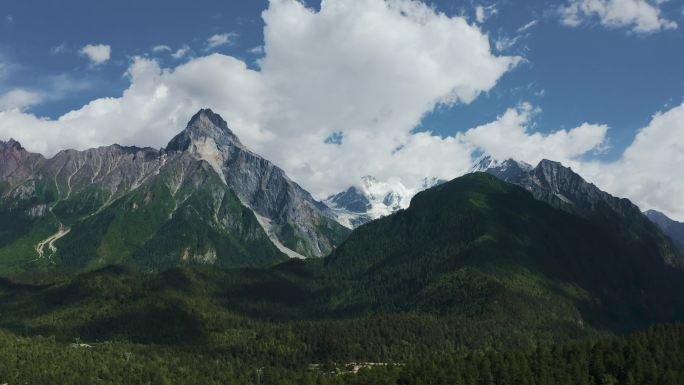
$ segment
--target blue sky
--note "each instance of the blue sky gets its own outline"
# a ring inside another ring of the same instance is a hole
[[[42,1],[3,0],[0,10],[4,22],[0,36],[0,54],[17,68],[11,79],[7,79],[1,84],[6,88],[21,86],[41,89],[52,77],[66,75],[74,80],[88,82],[88,87],[33,107],[29,110],[41,115],[56,117],[71,109],[76,109],[94,98],[119,95],[130,83],[123,77],[132,56],[148,54],[151,48],[158,45],[168,45],[176,50],[185,45],[192,47],[194,55],[206,54],[204,43],[213,34],[239,33],[233,44],[220,47],[215,50],[251,60],[256,56],[247,50],[262,44],[262,22],[259,14],[268,6],[267,1],[136,1],[94,2],[86,0]],[[77,52],[84,46],[93,43],[111,45],[112,57],[106,65],[90,68],[88,60]],[[170,66],[185,61],[187,56],[178,60],[162,56]]]
[[[441,150],[472,128],[509,119],[525,130],[525,138],[571,130],[584,124],[593,125],[594,135],[578,151],[558,156],[560,160],[582,170],[596,183],[651,207],[657,207],[684,217],[680,200],[646,197],[614,184],[621,171],[601,180],[608,167],[616,168],[634,142],[639,129],[651,126],[653,115],[680,106],[684,99],[684,5],[683,1],[628,0],[621,3],[645,4],[650,14],[636,14],[629,9],[620,9],[615,0],[519,1],[438,1],[422,2],[432,8],[429,18],[437,24],[441,12],[451,21],[462,19],[487,39],[492,50],[482,65],[492,64],[495,57],[519,58],[510,68],[492,72],[491,85],[486,80],[470,85],[478,91],[471,101],[463,90],[454,102],[426,92],[427,107],[397,121],[407,127],[391,134],[394,148],[407,148],[407,164],[411,164],[410,149],[416,143],[436,142]],[[266,23],[261,13],[269,8],[269,1],[119,1],[115,2],[3,0],[0,6],[0,108],[15,109],[15,114],[0,115],[0,126],[14,127],[0,132],[1,139],[26,136],[22,142],[33,150],[50,153],[61,148],[107,144],[111,139],[129,144],[161,146],[169,133],[137,132],[118,136],[95,132],[81,141],[53,143],[30,142],[30,118],[53,121],[98,99],[119,98],[132,87],[133,67],[150,77],[208,57],[206,65],[234,65],[233,58],[248,66],[243,72],[247,80],[265,64],[274,75],[290,60],[299,60],[305,55],[281,50],[302,51],[317,43],[308,35],[292,47],[278,37],[290,32],[276,29],[289,17],[305,17],[289,8],[293,0],[273,0],[271,16],[274,33],[272,48],[262,52]],[[335,183],[322,183],[331,170],[277,149],[267,142],[282,135],[277,127],[290,125],[281,114],[252,123],[250,116],[264,112],[234,113],[223,99],[212,99],[212,87],[231,87],[220,83],[194,87],[183,84],[183,102],[191,106],[207,104],[225,114],[245,142],[278,163],[306,187],[323,194],[356,180],[360,174],[370,173],[386,178],[399,177],[406,181],[422,176],[454,176],[433,164],[402,174],[409,166],[397,166],[396,156],[377,161],[378,166],[351,173]],[[349,156],[344,151],[365,153],[353,146],[356,126],[337,123],[318,130],[321,121],[311,117],[310,127],[301,141],[321,144],[322,157],[340,163]],[[88,44],[108,46],[109,55],[97,62],[83,51]],[[288,91],[276,98],[278,105],[308,106],[316,100],[286,100],[297,96]],[[465,50],[447,58],[456,65],[469,54],[465,40],[453,43]],[[364,107],[339,104],[340,110],[351,109],[347,116],[363,116]],[[360,12],[383,0],[352,0]],[[312,52],[299,65],[326,63],[326,57],[316,57]],[[312,16],[321,10],[320,1],[307,0]],[[311,113],[304,107],[294,115],[307,122]],[[373,61],[385,51],[359,51]],[[377,111],[394,111],[403,107],[389,102]],[[397,83],[403,80],[403,72],[385,64],[389,71],[397,72]],[[425,9],[409,8],[401,12],[421,14]],[[389,0],[408,8],[410,0]],[[461,164],[450,168],[457,174],[464,170]],[[366,35],[357,45],[362,45],[375,36]],[[679,185],[671,193],[672,197],[684,191]],[[332,9],[340,0],[329,0],[327,6]],[[226,100],[240,100],[240,95],[229,95]],[[412,27],[407,25],[407,36],[414,37]],[[412,135],[429,131],[433,136]],[[367,121],[378,121],[378,112]],[[191,101],[193,91],[202,95]],[[339,66],[343,72],[355,66]],[[435,78],[435,88],[439,88],[440,78]],[[291,77],[307,73],[294,71]],[[324,140],[334,134],[336,141]],[[609,127],[604,136],[600,127]],[[533,155],[522,160],[538,160]],[[452,37],[439,36],[446,42]],[[476,69],[470,76],[480,76]]]
[[[471,104],[437,108],[435,112],[427,116],[417,130],[431,130],[444,136],[490,121],[510,106],[528,100],[543,111],[535,117],[540,131],[574,127],[585,121],[607,123],[610,127],[610,149],[599,156],[616,158],[633,139],[637,129],[646,126],[652,114],[670,105],[679,104],[684,96],[684,29],[635,35],[629,28],[605,28],[595,20],[581,29],[563,26],[552,13],[556,2],[538,1],[502,1],[481,4],[495,6],[498,12],[481,24],[491,39],[520,36],[517,44],[502,52],[524,56],[527,62],[504,76],[494,88]],[[268,6],[268,1],[137,1],[95,2],[84,0],[46,1],[4,0],[0,8],[4,21],[0,36],[0,54],[16,67],[16,71],[0,84],[3,88],[22,87],[41,90],[61,77],[66,77],[76,83],[75,88],[28,109],[36,114],[55,118],[96,98],[119,95],[130,83],[123,77],[132,56],[147,54],[153,46],[166,45],[175,50],[187,45],[195,56],[206,54],[205,40],[215,34],[234,33],[233,43],[212,50],[242,58],[251,65],[259,55],[249,51],[263,43],[261,12]],[[93,43],[104,43],[113,47],[110,63],[91,69],[87,59],[78,53],[82,46]],[[430,5],[449,15],[464,15],[474,21],[477,3],[472,1],[431,1]],[[661,6],[665,17],[683,24],[682,2],[670,1]],[[516,34],[516,30],[533,21],[538,21],[525,34]],[[163,64],[171,66],[187,58],[177,59],[162,56]],[[307,5],[318,8],[320,1],[306,1]]]

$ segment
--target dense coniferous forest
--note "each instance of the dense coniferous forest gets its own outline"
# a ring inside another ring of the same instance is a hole
[[[483,384],[594,385],[626,385],[647,384],[680,385],[684,379],[684,325],[676,324],[653,327],[626,337],[614,337],[502,352],[491,350],[462,353],[448,353],[433,350],[426,346],[431,352],[412,355],[401,361],[370,362],[348,361],[312,362],[296,353],[304,346],[284,344],[268,336],[260,336],[259,345],[269,351],[256,352],[253,340],[247,339],[234,345],[205,347],[189,346],[143,345],[124,343],[86,343],[78,340],[66,343],[43,337],[21,337],[5,332],[0,333],[0,381],[12,384],[196,384],[200,385],[223,384],[289,384],[296,385],[319,384],[386,384],[479,385]]]

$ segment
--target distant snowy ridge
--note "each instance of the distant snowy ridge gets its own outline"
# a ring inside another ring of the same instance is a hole
[[[330,196],[323,201],[333,212],[337,221],[344,226],[353,229],[365,223],[391,214],[397,211],[408,207],[413,196],[419,192],[445,182],[444,180],[433,177],[425,177],[419,185],[412,187],[406,186],[401,180],[394,178],[384,181],[380,181],[372,176],[364,176],[358,185],[351,186],[346,190]],[[467,172],[488,172],[507,182],[515,183],[522,175],[533,169],[532,165],[510,159],[502,161],[493,158],[487,154],[475,159]]]
[[[404,185],[400,180],[393,178],[387,181],[380,181],[371,176],[364,176],[358,186],[351,186],[346,190],[328,197],[324,202],[334,213],[338,222],[349,228],[355,228],[365,223],[391,214],[397,211],[408,207],[413,196],[424,189],[443,183],[445,181],[435,178],[424,178],[420,186],[410,188]]]

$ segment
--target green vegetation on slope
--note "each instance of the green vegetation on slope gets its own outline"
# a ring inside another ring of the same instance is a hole
[[[99,254],[106,242],[94,241],[98,248],[86,252],[103,259],[101,263],[122,262],[133,268],[107,268],[41,287],[8,285],[0,299],[1,325],[14,330],[24,327],[45,335],[129,340],[139,342],[212,341],[237,328],[236,322],[283,323],[340,322],[343,328],[391,315],[399,324],[415,317],[432,330],[459,330],[437,333],[446,349],[455,349],[459,346],[505,348],[635,330],[656,323],[682,319],[683,272],[664,263],[657,255],[642,255],[621,245],[616,236],[581,218],[553,208],[532,198],[526,191],[484,174],[472,174],[418,194],[409,209],[360,227],[332,255],[323,260],[292,260],[264,269],[219,269],[188,261],[189,268],[167,270],[177,259],[213,257],[205,252],[207,243],[222,254],[238,256],[245,250],[258,250],[260,237],[252,245],[233,241],[233,237],[249,240],[249,233],[224,234],[201,222],[209,208],[202,205],[214,193],[198,190],[175,211],[171,219],[154,232],[155,226],[139,225],[136,234],[115,230],[119,253]],[[92,235],[101,227],[104,240],[119,215],[136,215],[148,197],[168,193],[163,185],[158,192],[153,185],[120,205],[138,205],[138,210],[125,210],[114,205],[90,225]],[[236,219],[245,231],[260,230],[254,216],[227,192],[218,207],[221,216]],[[165,210],[147,213],[132,222],[164,217]],[[424,338],[418,331],[405,333],[407,342]],[[87,249],[88,239],[79,239],[76,245]],[[157,326],[158,314],[169,321]],[[190,329],[178,334],[178,325],[185,325]],[[135,271],[164,271],[157,274],[143,274]],[[194,248],[181,255],[189,243]],[[238,258],[224,265],[241,263]],[[106,217],[106,227],[97,224]],[[175,250],[177,257],[167,257]]]
[[[145,271],[159,271],[177,266],[196,264],[211,264],[223,267],[267,266],[287,258],[271,242],[254,215],[220,179],[210,166],[202,162],[189,162],[179,159],[169,164],[155,177],[143,182],[140,186],[121,196],[110,197],[111,192],[99,190],[95,187],[80,189],[77,193],[61,196],[47,187],[49,183],[39,183],[30,189],[37,191],[26,199],[4,197],[0,206],[0,275],[27,282],[48,282],[55,277],[67,276],[113,264],[126,265]],[[39,256],[36,245],[57,233],[58,229],[69,229],[68,233],[42,247],[43,257]],[[34,218],[28,216],[25,211],[41,203],[46,207],[44,215]]]
[[[145,223],[164,217],[165,205],[150,205],[150,212],[135,220],[137,234],[113,225],[121,215],[132,215],[155,196],[171,193],[165,186],[151,186],[117,202],[130,208],[111,206],[89,226],[102,229],[101,240],[113,229],[120,238],[112,237],[111,252],[101,263],[123,262],[127,267],[104,267],[44,285],[26,285],[0,280],[0,328],[28,336],[55,336],[55,342],[39,338],[24,340],[6,336],[16,346],[34,342],[42,347],[37,352],[63,350],[65,341],[115,341],[92,348],[95,360],[114,363],[94,369],[106,384],[125,365],[149,382],[162,383],[165,378],[187,378],[196,370],[208,370],[212,377],[194,376],[197,380],[255,383],[248,373],[263,367],[274,381],[302,383],[420,383],[434,377],[443,383],[507,383],[495,379],[508,378],[509,383],[598,383],[681,380],[681,369],[665,356],[634,366],[642,368],[631,373],[624,364],[605,364],[607,358],[590,343],[558,347],[546,354],[543,347],[579,339],[595,340],[662,322],[681,320],[684,272],[665,263],[656,244],[644,243],[647,248],[629,248],[619,241],[624,237],[615,226],[601,226],[538,201],[524,190],[483,174],[472,174],[416,195],[409,209],[360,227],[331,255],[325,259],[289,260],[271,267],[222,269],[195,262],[169,269],[164,252],[196,240],[195,257],[205,251],[205,242],[230,250],[232,256],[251,246],[234,242],[226,234],[213,233],[200,221],[213,211],[240,224],[239,239],[246,240],[257,225],[251,211],[244,209],[230,192],[204,191],[196,186],[158,231]],[[323,364],[322,368],[358,361],[401,364],[376,367],[358,376],[332,376],[322,369],[310,370],[309,363]],[[595,346],[609,346],[616,355],[610,362],[632,362],[636,354],[646,360],[642,351],[631,351],[624,339],[610,339]],[[122,360],[133,350],[156,358],[151,369],[131,366]],[[69,362],[85,352],[66,350],[63,373],[69,373]],[[51,377],[22,377],[9,370],[11,380],[30,378],[37,384]],[[667,330],[666,337],[681,342],[681,329]],[[219,205],[205,206],[206,202],[222,193]],[[551,364],[568,363],[552,371]],[[142,252],[147,263],[135,259]],[[595,366],[602,358],[605,368]],[[77,244],[87,247],[86,239]]]
[[[620,241],[627,235],[617,232],[618,226],[603,226],[557,209],[535,199],[524,189],[503,182],[490,175],[478,173],[468,175],[417,194],[408,209],[359,227],[325,262],[325,277],[346,289],[334,296],[332,302],[338,310],[371,313],[381,309],[385,311],[407,311],[415,309],[442,314],[459,314],[473,318],[514,320],[529,327],[574,329],[578,332],[589,326],[623,331],[636,329],[657,321],[682,319],[683,270],[668,265],[658,253],[658,243],[646,243],[644,248],[631,247]]]

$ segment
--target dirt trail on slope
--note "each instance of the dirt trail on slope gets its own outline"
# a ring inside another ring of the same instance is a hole
[[[70,228],[68,228],[60,224],[58,231],[54,234],[47,238],[39,242],[35,247],[36,252],[37,252],[39,257],[43,258],[45,254],[44,253],[45,246],[47,245],[50,252],[49,258],[58,250],[54,244],[57,240],[68,234],[70,232]]]

